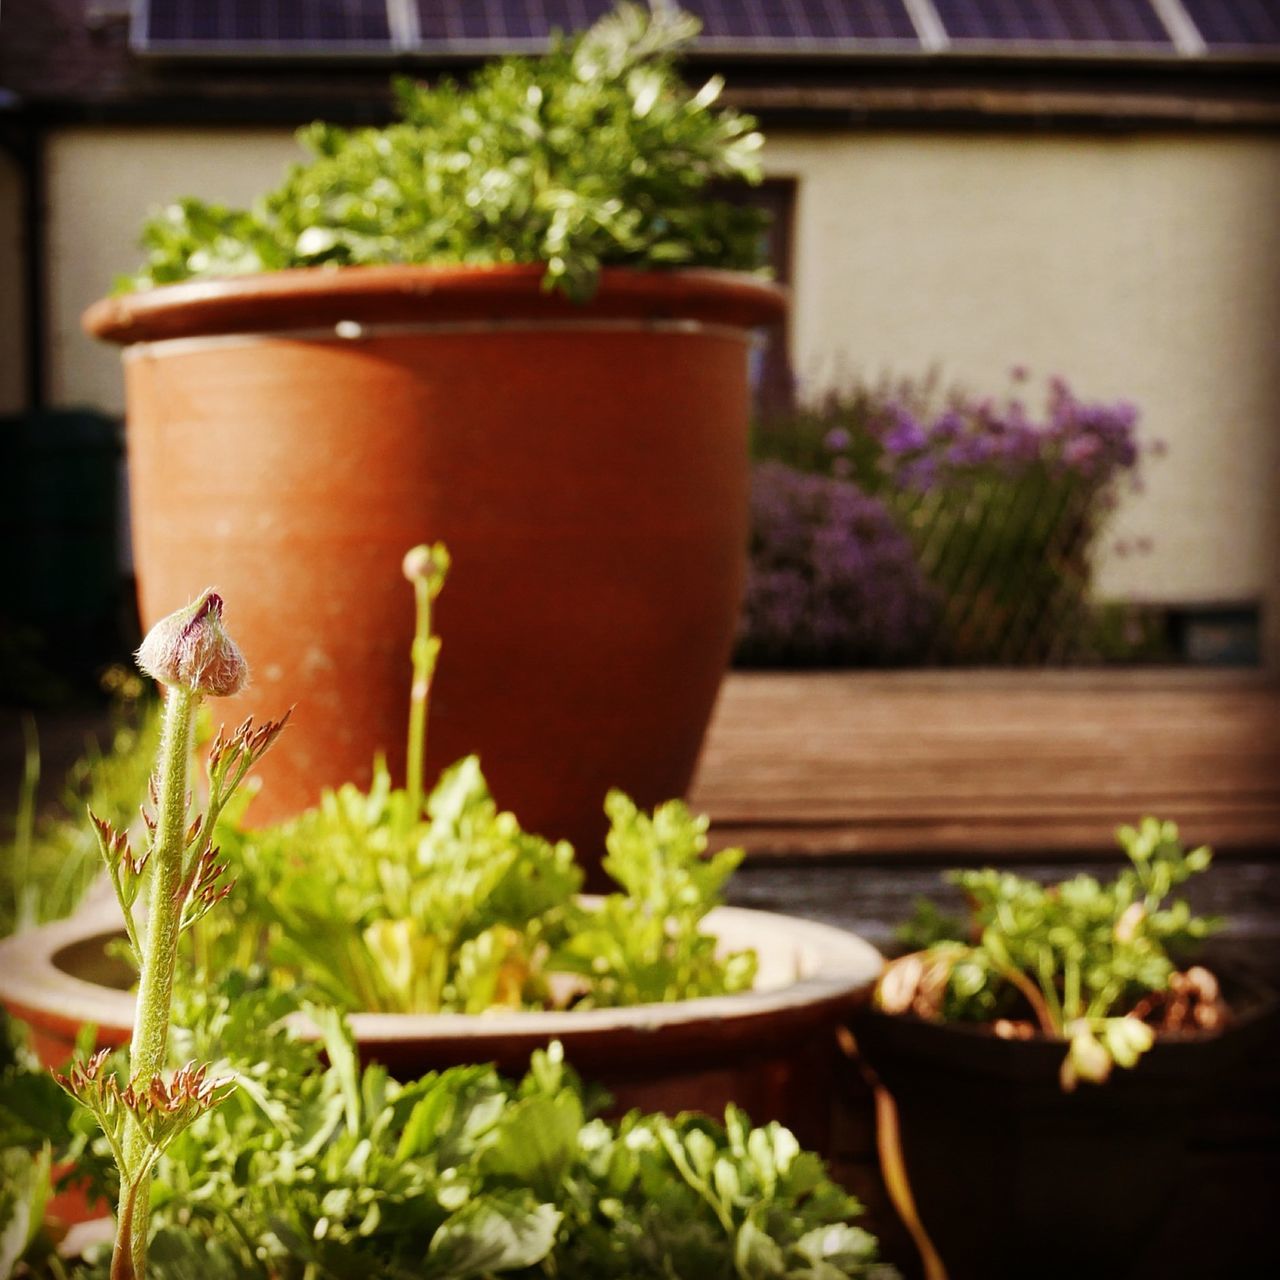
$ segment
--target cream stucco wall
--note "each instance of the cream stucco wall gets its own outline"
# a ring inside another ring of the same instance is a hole
[[[1126,500],[1117,520],[1116,537],[1152,537],[1151,555],[1108,558],[1101,570],[1102,591],[1138,599],[1195,602],[1278,599],[1280,452],[1280,139],[1212,134],[1137,136],[858,134],[772,135],[766,154],[770,174],[796,178],[794,364],[802,383],[815,390],[852,372],[921,372],[934,365],[972,387],[1002,392],[1010,366],[1021,362],[1040,374],[1061,373],[1090,398],[1126,397],[1142,407],[1144,432],[1168,442],[1168,456],[1150,462],[1146,492]]]
[[[24,330],[23,243],[22,219],[23,199],[22,175],[16,163],[6,151],[0,149],[0,413],[16,412],[25,404],[26,335]]]
[[[1167,441],[1170,452],[1150,466],[1147,491],[1125,502],[1116,535],[1153,538],[1150,556],[1109,559],[1101,572],[1104,592],[1160,601],[1279,600],[1277,501],[1280,490],[1280,138],[1216,135],[773,134],[765,154],[770,173],[798,179],[793,340],[795,369],[811,388],[847,372],[923,371],[934,365],[974,387],[1001,389],[1008,367],[1021,361],[1040,374],[1061,372],[1089,397],[1129,397],[1142,406],[1146,431]],[[51,399],[121,409],[122,389],[117,355],[81,334],[79,313],[138,261],[136,234],[147,208],[184,193],[241,205],[272,184],[296,152],[288,131],[76,128],[54,134],[48,152]],[[5,173],[0,169],[0,256],[5,250]]]
[[[47,155],[50,316],[49,393],[54,404],[90,403],[116,413],[123,410],[123,388],[118,351],[90,340],[80,329],[80,315],[88,305],[108,292],[116,278],[137,268],[142,256],[136,242],[146,213],[175,198],[188,195],[241,207],[278,182],[286,165],[300,157],[289,130],[197,130],[147,127],[123,129],[74,128],[56,132],[49,139]]]

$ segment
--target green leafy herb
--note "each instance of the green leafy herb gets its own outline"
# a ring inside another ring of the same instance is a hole
[[[626,3],[580,36],[560,41],[541,59],[507,58],[484,66],[465,87],[444,79],[431,88],[404,81],[396,86],[403,121],[385,128],[348,131],[317,122],[298,136],[313,158],[289,172],[282,186],[246,212],[189,199],[171,205],[148,221],[142,238],[148,261],[131,284],[145,288],[197,276],[228,275],[310,266],[380,263],[480,264],[545,263],[547,284],[580,298],[592,294],[601,265],[755,268],[760,265],[761,214],[707,197],[708,182],[728,178],[758,181],[761,138],[749,117],[713,106],[722,87],[718,77],[691,93],[676,73],[673,57],[698,30],[698,21],[663,4],[650,10]]]
[[[650,818],[621,793],[614,790],[605,801],[610,823],[604,868],[626,891],[606,896],[596,909],[574,911],[569,935],[554,958],[555,965],[578,974],[588,986],[582,1002],[593,1006],[620,1006],[721,994],[749,988],[755,976],[755,956],[750,951],[719,957],[714,937],[701,931],[700,923],[710,907],[720,900],[723,885],[744,857],[742,849],[729,849],[705,860],[707,818],[694,816],[677,800],[659,806]]]
[[[859,1204],[829,1180],[820,1161],[777,1124],[755,1128],[734,1108],[721,1124],[704,1116],[627,1116],[616,1124],[588,1116],[581,1087],[555,1046],[535,1055],[528,1075],[517,1084],[503,1080],[489,1067],[460,1067],[401,1085],[377,1065],[360,1070],[346,1026],[330,1013],[309,1011],[323,1031],[320,1043],[302,1043],[282,1024],[290,999],[238,976],[215,991],[194,992],[177,1015],[185,1030],[175,1051],[199,1057],[221,1049],[211,1069],[239,1081],[235,1093],[175,1138],[156,1166],[149,1273],[158,1280],[202,1277],[223,1280],[361,1280],[368,1276],[461,1280],[501,1274],[574,1280],[776,1277],[805,1280],[893,1276],[877,1262],[874,1238],[854,1224]],[[24,1246],[31,1276],[57,1275],[39,1238]],[[23,1217],[0,1205],[0,1238],[17,1237]],[[67,1274],[85,1278],[102,1274],[90,1258],[67,1266]],[[9,1107],[20,1077],[0,1081],[0,1108]],[[33,1164],[28,1147],[3,1158],[24,1170]],[[65,1151],[65,1129],[54,1121],[54,1159]]]
[[[730,849],[704,861],[706,819],[695,819],[679,802],[663,805],[649,818],[618,792],[605,805],[612,821],[605,867],[627,889],[586,908],[574,898],[583,878],[567,842],[552,843],[522,831],[514,816],[497,808],[474,756],[446,770],[427,802],[425,817],[415,820],[407,793],[394,787],[381,764],[367,793],[349,784],[324,797],[319,807],[272,829],[254,832],[224,825],[218,835],[223,854],[236,869],[242,890],[196,930],[192,953],[200,968],[216,973],[264,962],[283,986],[302,985],[346,1011],[478,1013],[490,1008],[542,1008],[569,1003],[598,1006],[689,998],[747,989],[754,978],[754,958],[746,953],[722,958],[701,924],[743,853]]]

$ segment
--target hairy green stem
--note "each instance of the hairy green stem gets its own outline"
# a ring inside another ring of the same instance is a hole
[[[1086,1019],[1092,1020],[1105,1018],[1121,994],[1122,986],[1113,980],[1095,994],[1089,1003],[1084,1015]]]
[[[176,685],[167,690],[158,765],[156,827],[151,850],[151,893],[129,1062],[131,1079],[144,1083],[162,1073],[167,1063],[168,1038],[182,908],[189,762],[194,716],[200,700],[199,693]],[[125,1143],[128,1169],[120,1171],[128,1186],[123,1187],[111,1277],[145,1277],[151,1169],[145,1166],[148,1143],[137,1122],[131,1121]],[[132,1254],[128,1265],[121,1255]]]
[[[140,1186],[138,1182],[122,1184],[120,1205],[117,1218],[117,1235],[110,1268],[110,1280],[139,1280],[142,1274],[135,1266],[136,1242],[134,1223],[136,1219]],[[145,1220],[140,1235],[146,1240]],[[145,1243],[142,1264],[145,1268]]]

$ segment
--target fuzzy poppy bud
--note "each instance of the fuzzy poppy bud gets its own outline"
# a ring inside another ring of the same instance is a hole
[[[161,619],[148,633],[137,653],[137,662],[143,672],[165,685],[183,687],[193,692],[215,696],[231,696],[240,691],[248,680],[248,667],[241,652],[222,626],[223,599],[215,592],[207,589],[191,604]]]

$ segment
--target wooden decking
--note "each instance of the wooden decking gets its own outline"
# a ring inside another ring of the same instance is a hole
[[[716,845],[743,844],[756,857],[828,858],[885,855],[1014,857],[1082,856],[1114,848],[1113,828],[1148,813],[1177,820],[1190,840],[1210,842],[1222,852],[1280,853],[1280,686],[1249,672],[1111,671],[1056,672],[733,673],[724,685],[690,801],[711,816]]]

